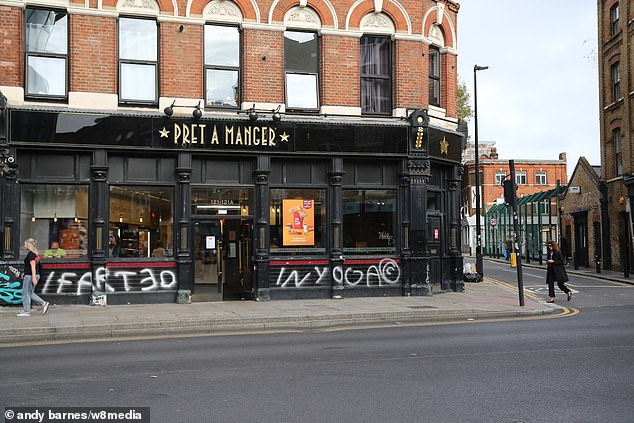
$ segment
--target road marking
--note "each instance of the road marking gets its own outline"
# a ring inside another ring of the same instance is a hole
[[[513,291],[518,292],[518,288],[517,287],[506,282],[500,281],[489,277],[485,277],[485,281],[486,280],[495,284],[502,287],[513,290]],[[539,302],[543,299],[534,294],[530,291],[526,292],[525,293],[525,297],[526,296],[538,302]],[[526,286],[524,290],[525,291],[527,291]]]

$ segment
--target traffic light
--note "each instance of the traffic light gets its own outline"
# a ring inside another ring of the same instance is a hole
[[[516,203],[516,194],[517,186],[514,181],[510,179],[506,179],[503,181],[504,193],[504,200],[506,205],[514,206]]]

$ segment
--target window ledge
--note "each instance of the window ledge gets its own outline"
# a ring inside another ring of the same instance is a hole
[[[624,99],[625,98],[621,97],[616,101],[611,103],[604,107],[604,111],[610,111],[615,109],[621,106],[624,101]]]

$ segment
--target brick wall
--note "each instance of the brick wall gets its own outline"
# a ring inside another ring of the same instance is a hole
[[[422,43],[418,42],[402,40],[395,41],[394,85],[395,89],[395,98],[394,107],[423,107],[428,104],[428,97],[423,95],[427,90],[428,86],[426,84],[428,76],[427,66],[428,60],[426,52],[428,47]]]
[[[70,17],[70,36],[69,43],[70,61],[70,91],[117,94],[117,20],[111,17],[89,16],[73,14]]]
[[[69,92],[117,94],[117,17],[74,13],[69,15]],[[203,98],[204,94],[203,48],[203,25],[162,20],[159,24],[160,57],[159,62],[159,97]],[[242,60],[242,102],[284,103],[284,86],[283,32],[248,27],[243,31]],[[326,106],[360,107],[359,50],[359,34],[322,34],[320,47],[321,59],[320,104]],[[394,43],[394,108],[426,107],[428,103],[428,46],[420,40],[396,39]],[[23,43],[23,9],[0,5],[0,85],[24,87]],[[457,56],[446,52],[443,56],[442,87],[443,106],[449,117],[456,117],[455,99],[457,70]],[[423,18],[427,10],[438,3],[430,0],[424,0],[422,4],[414,0],[403,0],[402,5],[407,10],[413,34],[420,35],[424,25]],[[406,18],[401,9],[389,2],[383,4],[383,12],[392,18],[399,33],[403,34],[408,28]],[[356,5],[355,10],[350,16],[349,29],[356,31],[362,17],[374,11],[374,2],[367,0]],[[339,30],[345,29],[351,2],[336,0],[332,4],[336,14]],[[325,28],[334,28],[332,11],[323,0],[317,0],[311,6],[319,13]],[[247,23],[256,20],[255,10],[252,3],[246,0],[237,0]],[[257,1],[261,23],[267,23],[272,0]],[[275,19],[283,19],[283,12],[295,4],[289,1],[276,3]],[[448,19],[456,20],[457,5],[445,8],[448,17],[444,17],[443,30],[448,31]],[[207,3],[202,0],[192,2],[190,13],[198,18]],[[161,0],[159,4],[167,14],[172,14],[172,2]],[[184,16],[188,2],[184,0],[177,0],[179,15]],[[116,5],[116,0],[104,0],[103,5],[109,11]],[[96,9],[98,2],[90,0],[88,4],[91,9]],[[427,20],[436,21],[433,12]]]
[[[321,87],[322,103],[328,105],[359,107],[360,103],[360,40],[357,38],[352,38],[337,36],[330,36],[326,35],[322,37],[321,51],[322,75]]]
[[[159,95],[165,97],[204,98],[203,85],[203,25],[184,25],[179,23],[161,22],[159,26],[160,34],[160,88]],[[183,30],[179,31],[182,25]]]
[[[0,85],[13,86],[23,86],[23,67],[22,44],[23,22],[21,9],[12,7],[0,6]]]
[[[249,30],[244,32],[243,45],[243,61],[246,71],[243,76],[243,84],[244,102],[261,102],[284,103],[284,68],[283,45],[283,32],[276,31]]]

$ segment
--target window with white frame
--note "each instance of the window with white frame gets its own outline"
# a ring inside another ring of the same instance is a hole
[[[535,184],[538,185],[547,185],[547,175],[546,171],[537,171],[535,177],[536,177]]]
[[[517,171],[515,177],[516,175],[516,181],[517,185],[527,185],[527,175],[526,171]]]
[[[506,172],[502,171],[496,171],[495,178],[495,184],[499,186],[503,184],[503,182],[506,177]]]
[[[620,62],[617,62],[611,65],[611,71],[612,93],[612,102],[616,102],[621,98],[620,81]]]
[[[362,113],[373,114],[391,114],[392,110],[392,46],[390,37],[380,36],[362,36],[361,41],[360,63],[361,89],[361,105]]]
[[[240,33],[238,27],[213,25],[207,24],[204,29],[205,105],[209,107],[237,107],[239,103],[240,89]]]
[[[551,206],[550,201],[551,200],[544,200],[546,201],[542,201],[538,202],[538,213],[545,215],[549,214],[550,206]]]
[[[158,102],[158,25],[155,19],[121,17],[119,21],[119,38],[118,42],[119,48],[119,98],[121,102],[126,103],[154,104]]]
[[[27,8],[25,12],[25,47],[26,77],[25,92],[26,96],[39,97],[66,98],[68,84],[67,80],[68,60],[68,16],[66,12],[31,8]]]
[[[615,35],[619,32],[620,28],[619,21],[619,3],[615,3],[610,9],[610,30],[611,36]]]
[[[622,157],[621,134],[621,128],[615,128],[613,131],[613,137],[615,157],[615,165],[616,175],[618,176],[622,175]]]
[[[293,31],[284,31],[284,38],[285,89],[286,97],[286,107],[289,109],[302,109],[317,110],[319,107],[319,39],[317,33],[313,32]]]

